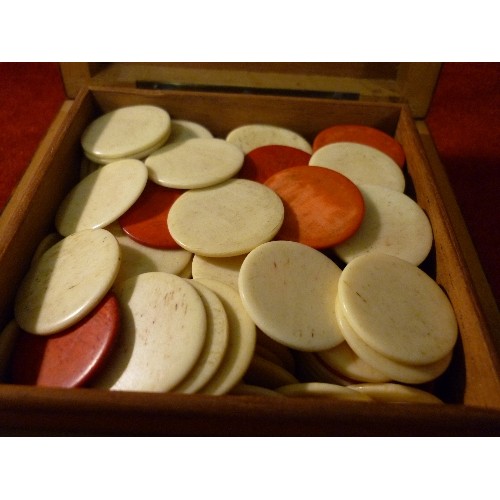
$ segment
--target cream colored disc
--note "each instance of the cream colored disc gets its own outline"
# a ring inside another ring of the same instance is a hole
[[[119,223],[116,222],[105,228],[114,235],[120,245],[121,257],[121,263],[119,272],[115,281],[115,285],[131,277],[148,272],[162,271],[171,274],[182,275],[192,258],[192,254],[184,249],[162,249],[146,246],[137,242],[124,233]]]
[[[192,267],[193,278],[198,279],[214,279],[228,284],[238,290],[238,278],[240,269],[246,254],[232,257],[205,257],[198,255],[194,255]]]
[[[457,340],[458,330],[456,318],[451,304],[444,292],[429,276],[416,266],[394,256],[374,252],[359,256],[348,264],[343,271],[338,286],[338,297],[345,317],[361,340],[377,352],[399,363],[421,365],[432,363],[442,359],[451,352]]]
[[[357,185],[371,184],[380,185],[398,191],[403,192],[405,188],[405,179],[402,169],[386,154],[372,147],[356,143],[342,142],[325,145],[312,154],[309,165],[326,167],[336,171],[344,175]]]
[[[245,254],[260,244],[271,240],[281,227],[284,217],[284,209],[282,201],[276,193],[260,183],[243,179],[231,179],[223,183],[207,188],[188,191],[182,194],[173,204],[168,215],[167,222],[171,235],[179,245],[194,254],[211,257],[228,257]]]
[[[91,154],[92,153],[85,152],[86,159],[92,163],[97,167],[99,167],[118,160],[123,159],[132,159],[143,160],[160,148],[165,144],[168,138],[168,134],[159,141],[159,142],[146,149],[140,151],[134,154],[131,154],[124,157],[112,158],[103,157],[99,157]]]
[[[358,384],[349,386],[349,388],[359,391],[369,396],[376,401],[394,403],[420,403],[441,404],[444,402],[432,393],[413,387],[400,384],[390,383],[377,383],[373,384],[367,383],[365,384]]]
[[[317,355],[327,366],[344,377],[361,382],[386,382],[391,378],[369,365],[352,350],[347,342],[342,342],[338,347],[324,351],[318,352]]]
[[[271,338],[291,348],[306,351],[316,351],[329,349],[341,343],[343,338],[335,317],[335,300],[337,293],[337,286],[341,273],[340,268],[322,253],[305,245],[289,241],[272,241],[259,246],[248,254],[241,267],[239,279],[239,290],[244,306],[258,327]]]
[[[393,380],[403,383],[412,384],[422,384],[433,380],[444,373],[451,361],[452,357],[452,353],[447,354],[441,359],[429,364],[423,365],[415,365],[400,363],[384,356],[370,347],[359,337],[345,317],[343,309],[337,300],[337,317],[344,336],[346,340],[355,353],[368,364],[383,373],[384,373]]]
[[[210,138],[214,135],[205,127],[198,123],[187,120],[173,119],[171,122],[171,132],[167,143],[182,142],[194,138]]]
[[[247,370],[254,355],[256,339],[256,332],[255,325],[242,305],[238,292],[228,285],[214,280],[203,279],[198,281],[216,293],[223,305],[229,321],[229,336],[227,349],[219,369],[206,385],[201,388],[200,392],[204,394],[219,395],[227,393],[242,380],[244,375]]]
[[[18,289],[15,305],[15,318],[22,329],[28,332],[43,335],[57,332],[75,324],[93,309],[110,289],[117,275],[120,264],[120,252],[118,242],[111,233],[103,229],[78,231],[49,248],[31,267]]]
[[[81,139],[81,143],[85,152],[96,158],[116,159],[130,156],[146,150],[168,138],[171,128],[171,119],[167,111],[156,106],[145,105],[123,107],[107,113],[92,121],[83,133]]]
[[[86,229],[93,229],[105,227],[115,221],[129,209],[137,200],[145,188],[147,180],[147,169],[142,161],[130,159],[126,159],[111,163],[102,167],[84,178],[70,191],[61,204],[56,215],[55,222],[57,230],[64,236]]]
[[[223,305],[221,301],[215,293],[207,287],[199,282],[191,279],[189,282],[197,291],[202,299],[207,313],[207,331],[206,338],[203,350],[195,365],[191,371],[173,391],[177,393],[192,394],[196,392],[211,379],[220,366],[227,348],[229,336],[229,322]]]
[[[347,401],[359,401],[370,402],[374,400],[367,395],[344,386],[319,382],[305,382],[303,383],[293,384],[277,388],[276,391],[286,396],[299,397],[328,397],[336,400]]]
[[[416,265],[420,265],[428,255],[431,249],[433,241],[433,234],[430,222],[422,208],[408,196],[398,191],[375,185],[359,186],[365,202],[365,214],[361,225],[354,235],[344,242],[334,247],[335,253],[345,262],[349,262],[363,253],[378,251],[396,256]]]
[[[146,158],[145,163],[148,169],[150,180],[162,186],[180,189],[191,189],[208,187],[222,182],[232,177],[242,168],[244,156],[240,149],[222,139],[212,138],[195,138],[180,142],[169,143],[156,151]]]
[[[269,145],[282,145],[296,148],[308,153],[312,153],[312,147],[301,135],[291,130],[277,126],[262,124],[247,124],[234,129],[226,136],[226,141],[239,147],[245,154],[258,147]]]
[[[114,390],[122,390],[152,392],[167,392],[174,388],[191,370],[201,354],[205,340],[207,323],[204,305],[197,291],[186,280],[175,275],[159,272],[152,272],[133,277],[120,284],[115,290],[122,312],[120,334],[113,355],[93,384],[96,387]]]

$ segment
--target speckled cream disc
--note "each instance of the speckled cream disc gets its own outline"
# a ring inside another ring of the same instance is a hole
[[[45,252],[31,267],[18,289],[15,304],[15,318],[22,329],[28,332],[42,335],[58,332],[76,323],[90,312],[100,301],[111,287],[117,275],[120,264],[120,252],[118,242],[110,232],[102,229],[80,231],[65,238]]]
[[[215,280],[203,279],[198,281],[213,291],[221,301],[227,314],[229,325],[229,338],[225,355],[219,368],[206,385],[198,391],[204,394],[219,395],[227,393],[241,381],[249,366],[254,354],[256,341],[256,330],[255,325],[247,313],[241,302],[238,292],[230,286]]]
[[[214,279],[223,282],[232,286],[236,289],[238,289],[238,278],[240,269],[246,254],[232,257],[205,257],[198,255],[193,255],[192,268],[193,278],[198,279]]]
[[[307,153],[312,153],[312,147],[305,138],[293,131],[282,127],[264,124],[248,124],[235,128],[225,137],[228,142],[237,146],[246,154],[255,148],[268,145],[280,145],[293,147],[304,151]]]
[[[344,175],[357,185],[372,184],[379,185],[402,192],[405,190],[405,179],[402,169],[396,164],[392,158],[376,149],[366,145],[347,142],[340,142],[323,146],[312,154],[309,164],[315,166],[322,166],[336,171]]]
[[[109,160],[127,157],[135,155],[156,145],[168,138],[171,128],[171,121],[169,113],[158,106],[144,105],[134,105],[120,108],[109,112],[92,121],[82,134],[81,143],[85,153],[90,155],[93,159],[102,159]]]
[[[284,395],[294,397],[328,397],[336,400],[349,401],[359,401],[370,402],[374,400],[367,395],[344,386],[319,382],[303,382],[305,383],[291,384],[275,389],[278,392]]]
[[[284,213],[283,203],[276,193],[262,184],[244,179],[231,179],[218,185],[202,189],[191,190],[184,193],[174,202],[168,214],[167,223],[171,236],[179,245],[194,254],[211,257],[228,257],[245,254],[260,244],[271,240],[276,234],[283,223]]]
[[[227,348],[229,336],[229,324],[226,312],[221,301],[215,293],[206,286],[195,280],[192,279],[188,281],[198,292],[204,304],[207,315],[207,327],[206,338],[203,350],[195,365],[191,371],[173,391],[177,393],[192,394],[196,392],[208,382],[216,372],[221,364]]]
[[[356,354],[368,364],[381,372],[386,374],[392,380],[408,384],[422,384],[433,380],[444,373],[451,361],[452,357],[451,352],[435,362],[423,365],[414,365],[397,362],[381,354],[362,341],[345,317],[343,309],[337,300],[337,318],[343,334],[347,342]]]
[[[168,273],[152,272],[133,277],[123,282],[115,290],[122,310],[121,331],[113,355],[93,384],[94,387],[122,390],[153,392],[166,392],[174,388],[191,370],[201,354],[205,340],[207,322],[205,308],[197,291],[184,279]]]
[[[300,243],[285,241],[272,241],[259,246],[248,254],[241,267],[239,278],[239,290],[244,306],[258,327],[271,338],[291,348],[306,351],[318,351],[334,347],[343,341],[343,336],[338,326],[335,314],[335,301],[341,270],[336,264],[320,252]]]
[[[433,241],[433,234],[430,222],[422,208],[412,199],[404,193],[380,186],[372,185],[359,186],[365,202],[365,213],[361,225],[353,236],[334,247],[334,252],[345,262],[349,262],[363,253],[377,251],[396,256],[416,265],[420,265],[428,255],[432,247]]]
[[[185,141],[170,143],[159,149],[146,158],[145,163],[148,169],[149,177],[153,182],[166,187],[181,189],[191,189],[207,187],[224,181],[234,176],[241,169],[244,159],[242,151],[237,147],[221,139],[215,138],[194,138]]]
[[[116,222],[105,228],[114,235],[120,245],[121,257],[121,263],[119,272],[115,280],[115,285],[131,277],[148,272],[160,271],[172,274],[181,275],[192,260],[192,254],[184,249],[164,249],[151,247],[138,243],[127,235],[122,229],[118,222]]]
[[[395,403],[408,403],[441,404],[444,402],[436,396],[429,392],[415,387],[393,383],[366,383],[348,386],[349,388],[366,394],[376,401],[380,402]]]
[[[147,180],[147,169],[141,160],[126,159],[111,163],[88,175],[82,180],[70,191],[61,204],[56,214],[55,223],[57,230],[64,236],[86,229],[93,229],[105,227],[115,221],[129,209],[137,200],[145,188]]]
[[[338,298],[345,317],[361,340],[377,352],[399,363],[423,365],[441,360],[451,352],[457,340],[458,330],[456,318],[451,303],[441,288],[429,276],[416,266],[394,256],[374,252],[359,256],[348,264],[343,271],[338,286]]]

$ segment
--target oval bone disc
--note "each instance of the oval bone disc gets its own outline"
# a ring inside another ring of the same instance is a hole
[[[316,351],[329,349],[341,343],[343,338],[335,317],[335,301],[337,293],[337,286],[341,273],[340,268],[320,252],[300,243],[283,241],[273,241],[263,244],[248,254],[241,267],[239,278],[239,291],[246,309],[258,327],[271,338],[291,348],[304,351]]]
[[[279,145],[288,146],[303,150],[307,153],[312,153],[312,146],[301,136],[297,133],[291,130],[277,126],[262,124],[248,124],[233,129],[226,137],[226,141],[237,146],[246,154],[258,147],[269,145]]]
[[[457,339],[458,331],[457,322],[451,303],[439,285],[418,267],[396,257],[380,253],[368,253],[360,256],[349,263],[343,271],[338,286],[338,297],[345,317],[361,340],[377,352],[399,363],[423,365],[441,360],[451,352]]]
[[[162,186],[179,189],[194,189],[206,187],[220,183],[232,177],[239,171],[243,164],[244,156],[240,149],[222,139],[212,138],[195,138],[184,141],[171,143],[157,150],[145,159],[145,163],[148,169],[149,178],[154,182]]]
[[[345,142],[341,142],[325,145],[312,154],[309,164],[315,166],[322,166],[336,171],[344,175],[357,185],[370,184],[381,185],[388,188],[403,192],[405,188],[405,179],[402,169],[387,155],[372,147],[360,144]]]
[[[433,380],[444,373],[451,361],[452,356],[451,352],[435,362],[424,365],[415,365],[400,363],[386,357],[373,349],[360,339],[345,317],[342,308],[337,300],[337,319],[347,342],[355,353],[368,364],[381,372],[386,374],[390,379],[400,382],[410,384],[422,384]]]
[[[113,354],[101,373],[93,384],[96,387],[120,390],[155,392],[166,392],[172,389],[190,372],[200,355],[205,341],[206,331],[206,313],[202,300],[197,292],[186,280],[175,275],[161,272],[151,272],[130,278],[116,287],[115,292],[120,302],[122,313],[122,326],[119,338]]]
[[[167,222],[170,233],[175,241],[182,247],[194,254],[211,257],[229,257],[247,253],[260,244],[271,240],[280,229],[284,216],[284,209],[282,201],[276,193],[262,184],[244,179],[231,179],[223,183],[207,188],[188,191],[182,194],[173,204],[168,215]]]
[[[21,328],[28,332],[38,334],[48,334],[60,331],[76,323],[90,312],[101,300],[110,289],[118,273],[120,264],[120,252],[118,242],[109,231],[101,229],[79,231],[65,238],[51,247],[33,264],[19,287],[15,304],[15,316]]]
[[[398,257],[416,265],[420,265],[428,255],[432,247],[433,235],[431,224],[424,211],[415,201],[405,194],[385,187],[373,185],[358,186],[365,201],[365,214],[362,222],[355,234],[345,241],[333,247],[335,252],[344,262],[349,262],[363,253],[378,251]]]
[[[147,168],[141,160],[126,159],[107,164],[84,178],[66,196],[58,209],[55,220],[56,227],[60,234],[66,236],[80,230],[102,228],[112,223],[125,213],[138,199],[146,186],[147,178]]]
[[[146,105],[136,105],[123,107],[109,112],[92,121],[82,134],[81,143],[85,152],[96,158],[116,159],[136,154],[153,146],[168,138],[171,128],[171,119],[167,111],[156,106]]]

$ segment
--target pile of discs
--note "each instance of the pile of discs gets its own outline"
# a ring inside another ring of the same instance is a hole
[[[405,154],[398,141],[381,131],[362,125],[336,125],[318,132],[312,143],[292,130],[269,124],[244,124],[219,139],[200,123],[171,118],[166,109],[138,104],[107,113],[90,123],[81,139],[83,154],[80,181],[65,197],[55,217],[54,232],[41,242],[15,300],[15,317],[0,336],[0,364],[5,380],[12,383],[138,391],[218,394],[263,394],[275,396],[310,396],[363,401],[441,401],[421,386],[440,376],[448,368],[459,332],[452,306],[443,291],[420,267],[433,247],[432,227],[424,211],[405,192]]]

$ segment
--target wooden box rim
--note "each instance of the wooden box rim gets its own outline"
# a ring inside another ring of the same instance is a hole
[[[87,389],[52,389],[0,384],[0,428],[13,433],[27,433],[224,435],[348,435],[495,434],[500,428],[500,373],[494,334],[483,315],[449,217],[440,194],[440,181],[427,160],[408,106],[403,104],[329,102],[328,107],[351,116],[379,116],[389,129],[397,116],[394,132],[406,149],[413,182],[424,188],[418,195],[425,208],[428,203],[435,206],[438,229],[442,237],[437,246],[437,261],[446,260],[446,268],[438,273],[438,281],[453,298],[466,290],[460,314],[466,369],[464,387],[471,394],[464,403],[433,407],[426,405],[378,405],[361,408],[357,405],[308,400],[282,401],[270,405],[267,398],[244,396],[190,396],[137,393],[117,393]],[[3,305],[9,301],[8,285],[19,281],[27,264],[27,259],[48,227],[37,226],[33,208],[40,208],[38,217],[54,212],[68,185],[77,181],[77,171],[70,172],[69,159],[79,150],[76,142],[82,129],[95,115],[97,102],[105,111],[126,102],[182,102],[179,109],[193,98],[206,103],[222,102],[240,106],[243,101],[258,107],[275,106],[276,122],[285,125],[293,122],[293,112],[303,106],[316,109],[323,103],[313,98],[272,98],[264,96],[248,96],[178,91],[151,91],[93,86],[81,90],[74,102],[67,102],[49,140],[37,154],[0,220],[0,233],[4,236],[0,245],[0,264],[7,272],[0,277]],[[200,116],[198,110],[185,117],[193,119]],[[289,107],[279,112],[285,102]]]

